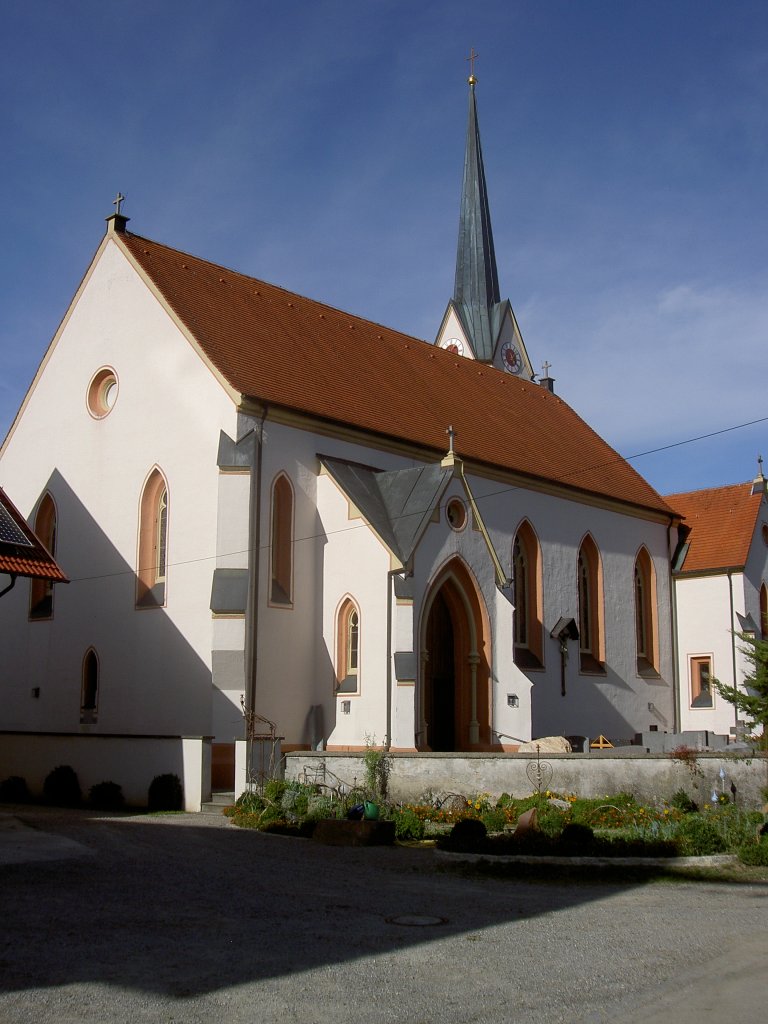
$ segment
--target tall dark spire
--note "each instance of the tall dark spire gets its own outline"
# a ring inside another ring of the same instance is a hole
[[[488,361],[492,359],[496,340],[493,319],[493,307],[500,302],[500,295],[489,208],[477,116],[475,93],[476,77],[469,74],[469,107],[454,294],[454,301],[462,314],[476,357]]]

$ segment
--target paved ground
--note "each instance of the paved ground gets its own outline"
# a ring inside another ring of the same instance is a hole
[[[163,1024],[167,1022],[284,1022],[354,1024],[508,1024],[668,1021],[678,1024],[745,1024],[763,1020],[768,993],[768,886],[670,882],[643,884],[531,882],[462,876],[441,871],[430,853],[398,849],[340,849],[234,829],[225,819],[205,816],[107,817],[35,808],[0,817],[0,1023],[26,1022]]]

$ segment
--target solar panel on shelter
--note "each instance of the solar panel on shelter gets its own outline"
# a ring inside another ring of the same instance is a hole
[[[33,543],[26,535],[17,524],[4,506],[0,503],[0,542],[28,547],[34,547]]]

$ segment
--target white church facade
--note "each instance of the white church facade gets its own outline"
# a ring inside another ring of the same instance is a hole
[[[45,774],[51,750],[98,751],[99,780],[118,777],[117,757],[151,776],[169,768],[161,751],[173,745],[188,787],[193,774],[229,787],[244,709],[273,724],[284,748],[362,749],[371,740],[395,751],[512,751],[532,737],[555,734],[630,743],[639,732],[673,731],[680,725],[671,569],[680,515],[554,393],[548,376],[537,383],[511,305],[499,295],[471,78],[469,127],[455,290],[433,345],[131,233],[125,215],[115,214],[0,450],[0,481],[72,581],[42,606],[22,584],[0,604],[2,664],[1,774]]]

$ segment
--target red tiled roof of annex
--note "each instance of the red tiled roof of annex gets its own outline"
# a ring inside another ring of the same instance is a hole
[[[751,495],[752,481],[745,483],[665,496],[668,503],[686,518],[683,525],[691,529],[688,538],[689,548],[681,572],[698,572],[731,568],[743,568],[746,563],[761,505],[761,494]]]
[[[235,390],[245,397],[400,441],[415,443],[442,456],[447,448],[447,427],[454,426],[459,457],[670,516],[668,504],[622,457],[597,435],[562,399],[544,388],[415,338],[127,232],[114,235],[143,270],[212,363]]]
[[[5,539],[0,532],[0,572],[16,576],[45,579],[57,582],[68,582],[67,578],[56,562],[3,490],[0,487],[0,509],[4,510],[12,522],[26,539],[27,544],[18,543]]]

